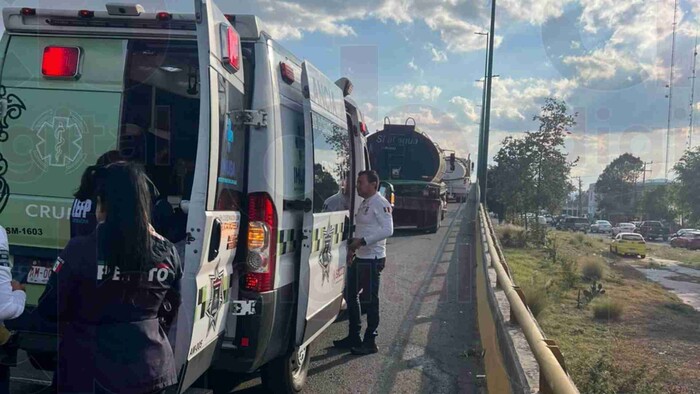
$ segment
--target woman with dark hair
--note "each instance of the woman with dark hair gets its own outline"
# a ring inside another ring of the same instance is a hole
[[[149,222],[151,203],[146,177],[142,170],[134,164],[119,162],[95,171],[97,229],[91,235],[75,237],[70,241],[57,260],[45,291],[40,300],[38,311],[45,318],[58,321],[61,338],[56,376],[58,392],[79,392],[148,393],[159,392],[176,383],[176,375],[173,352],[166,334],[167,326],[158,316],[165,302],[172,302],[170,310],[177,311],[180,302],[179,283],[182,276],[182,266],[174,246],[155,231]]]
[[[109,164],[124,160],[118,150],[112,150],[105,153],[98,158],[95,165],[87,167],[83,173],[79,187],[74,196],[75,198],[72,205],[70,219],[70,232],[71,238],[77,236],[88,235],[94,232],[96,226],[95,209],[96,211],[95,192],[95,183],[94,179],[96,170]]]

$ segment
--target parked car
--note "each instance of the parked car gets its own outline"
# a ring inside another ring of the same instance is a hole
[[[624,232],[618,234],[613,240],[610,246],[610,252],[616,254],[624,256],[630,255],[633,256],[638,256],[641,258],[646,258],[646,242],[642,235],[635,233]]]
[[[589,230],[589,223],[588,219],[581,217],[567,217],[564,221],[559,223],[557,226],[557,230],[580,231],[587,233]]]
[[[667,241],[669,237],[669,233],[668,228],[663,225],[660,221],[643,221],[635,231],[637,233],[641,234],[646,240],[653,239],[662,239],[665,241]]]
[[[593,233],[607,233],[612,231],[612,226],[610,222],[606,220],[596,220],[596,222],[590,225],[590,232]]]
[[[684,229],[680,229],[671,235],[671,239],[682,236],[687,233],[691,232],[695,232],[700,231],[700,230],[696,229],[688,228],[682,228]]]
[[[624,223],[620,223],[616,226],[612,227],[611,234],[614,238],[619,233],[627,232],[631,233],[635,231],[636,227],[633,223],[623,222]]]
[[[700,249],[700,231],[694,230],[696,231],[688,231],[677,237],[673,237],[670,242],[670,245],[673,247],[686,248],[692,250]]]

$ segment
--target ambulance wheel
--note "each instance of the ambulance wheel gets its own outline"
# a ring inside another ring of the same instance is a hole
[[[307,379],[310,356],[309,352],[310,346],[303,349],[296,349],[290,354],[280,357],[270,362],[262,368],[261,378],[264,386],[270,391],[276,393],[300,393]]]

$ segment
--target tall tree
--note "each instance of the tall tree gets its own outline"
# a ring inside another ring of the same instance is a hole
[[[636,183],[643,170],[643,163],[641,159],[629,153],[624,153],[609,163],[598,178],[596,185],[596,192],[599,210],[607,217],[614,216],[633,216],[636,211]]]
[[[676,181],[678,185],[675,193],[679,207],[683,211],[688,213],[691,222],[700,226],[700,146],[693,149],[687,150],[676,165],[673,167],[677,175]]]
[[[565,102],[552,98],[547,98],[540,113],[532,119],[540,122],[539,130],[527,133],[523,138],[506,137],[494,158],[497,164],[492,168],[494,184],[494,193],[510,216],[546,208],[551,212],[557,211],[573,188],[569,181],[570,171],[577,161],[569,162],[564,149],[564,138],[569,128],[575,124],[574,115],[567,114]]]
[[[674,220],[676,216],[676,213],[671,203],[672,197],[671,184],[664,184],[645,190],[640,200],[639,209],[643,219],[652,220],[664,220],[669,222]]]

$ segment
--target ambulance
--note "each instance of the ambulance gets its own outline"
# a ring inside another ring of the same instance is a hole
[[[346,244],[353,231],[353,215],[362,200],[355,192],[355,175],[370,166],[366,144],[367,128],[356,103],[351,99],[352,83],[345,77],[334,82],[308,61],[296,57],[271,38],[254,15],[224,14],[211,0],[194,0],[194,14],[147,12],[138,4],[106,4],[106,9],[58,10],[4,8],[5,33],[0,45],[0,222],[9,232],[14,276],[24,278],[28,292],[27,313],[6,325],[18,332],[19,346],[27,352],[35,368],[51,369],[55,365],[56,329],[33,313],[56,256],[69,239],[69,217],[82,214],[86,207],[70,208],[83,170],[105,152],[117,148],[126,159],[140,162],[171,211],[168,236],[179,248],[184,265],[183,300],[176,322],[169,333],[179,370],[178,392],[216,380],[207,378],[260,371],[264,385],[275,392],[300,392],[306,379],[312,343],[336,318],[341,307],[346,270]],[[324,212],[324,200],[339,192],[348,193],[349,204],[340,211]]]

